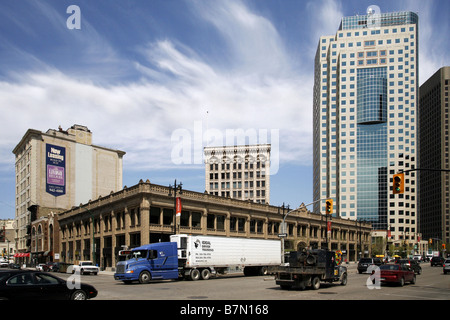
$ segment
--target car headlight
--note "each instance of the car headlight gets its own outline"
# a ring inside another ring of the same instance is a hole
[[[126,273],[130,273],[130,274],[134,273],[134,270],[127,270]]]

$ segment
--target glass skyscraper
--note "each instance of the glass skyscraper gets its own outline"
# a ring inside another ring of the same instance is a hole
[[[411,12],[401,12],[374,14],[370,12],[366,15],[343,17],[336,35],[320,37],[315,59],[314,106],[313,116],[314,126],[313,140],[314,150],[314,200],[334,198],[334,215],[344,218],[368,221],[378,230],[390,230],[394,240],[417,239],[416,175],[414,171],[405,174],[405,194],[392,195],[392,176],[400,171],[415,168],[417,155],[416,136],[416,114],[418,95],[418,15]],[[324,213],[325,201],[316,201],[313,212]]]

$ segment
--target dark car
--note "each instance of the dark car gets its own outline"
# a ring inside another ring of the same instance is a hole
[[[411,268],[406,265],[402,264],[388,264],[380,266],[380,279],[381,283],[396,283],[402,286],[407,282],[414,284],[416,283],[416,276],[414,272]]]
[[[0,300],[84,300],[96,297],[98,293],[96,289],[90,285],[82,283],[72,283],[45,272],[30,270],[6,270],[0,272]]]
[[[58,271],[58,266],[56,262],[47,262],[46,265],[46,267],[47,269],[43,271],[53,272]]]
[[[358,263],[357,269],[359,273],[361,273],[366,272],[368,268],[370,265],[374,265],[378,266],[382,265],[382,262],[380,258],[361,258]]]
[[[444,258],[442,257],[433,257],[430,262],[431,266],[443,266],[444,260]]]
[[[422,273],[422,269],[418,262],[416,260],[412,259],[399,259],[394,262],[397,264],[402,264],[407,266],[411,268],[415,273],[420,275]]]

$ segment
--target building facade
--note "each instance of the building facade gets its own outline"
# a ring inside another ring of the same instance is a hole
[[[162,241],[169,241],[170,235],[177,233],[195,234],[264,239],[279,239],[283,215],[278,207],[185,190],[180,195],[182,208],[180,217],[174,216],[174,200],[169,187],[152,184],[141,180],[139,184],[97,199],[59,214],[60,232],[60,262],[73,263],[79,260],[94,260],[103,269],[114,268],[120,249],[137,247],[144,244]],[[328,234],[324,215],[313,214],[303,207],[293,211],[286,217],[287,231],[285,246],[287,250],[308,246],[318,248],[326,246],[334,250],[342,250],[350,261],[356,261],[360,251],[366,256],[370,256],[371,228],[370,224],[341,219],[333,218],[331,230]]]
[[[265,144],[261,145],[230,146],[218,147],[204,147],[205,175],[205,189],[209,194],[243,200],[250,200],[257,203],[266,204],[270,204],[270,158],[271,144]]]
[[[0,220],[0,258],[7,260],[12,257],[16,252],[15,248],[14,233],[14,229],[13,227],[14,223],[14,219],[8,219],[4,220]]]
[[[447,66],[440,69],[424,83],[420,86],[419,127],[419,168],[438,169],[450,170],[449,143],[449,97],[450,67]],[[419,227],[425,240],[432,239],[434,244],[439,242],[450,243],[450,172],[444,172],[420,170],[419,175],[420,182],[419,197]]]
[[[36,261],[38,254],[50,251],[49,246],[52,241],[36,241],[39,234],[39,224],[32,228],[32,224],[42,218],[47,219],[51,215],[96,198],[103,195],[122,189],[122,159],[125,152],[117,150],[113,150],[98,146],[92,144],[92,134],[86,126],[75,125],[67,130],[57,129],[59,130],[50,129],[45,133],[33,129],[29,129],[14,149],[15,161],[16,184],[15,197],[16,202],[15,209],[16,249],[21,255]],[[55,230],[55,225],[49,225],[50,229]],[[30,252],[35,254],[35,257],[30,256]],[[32,233],[34,229],[34,238]]]
[[[390,230],[393,239],[414,241],[418,239],[417,220],[417,176],[415,172],[406,173],[407,186],[404,194],[393,196],[392,191],[392,178],[394,173],[416,167],[417,157],[416,137],[418,90],[418,16],[411,12],[383,13],[375,16],[371,13],[342,18],[341,25],[335,35],[320,37],[315,59],[313,127],[313,177],[314,199],[334,198],[334,214],[343,218],[371,221],[374,230]],[[317,202],[313,212],[324,212],[323,202]]]

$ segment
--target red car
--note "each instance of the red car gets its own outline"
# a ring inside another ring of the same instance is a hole
[[[407,282],[412,283],[410,284],[415,284],[416,280],[416,276],[414,272],[411,268],[406,265],[396,264],[387,264],[380,266],[380,281],[383,283],[396,283],[402,286]]]

